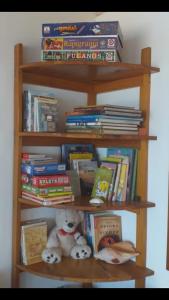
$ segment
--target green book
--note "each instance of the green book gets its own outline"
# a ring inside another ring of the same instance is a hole
[[[95,180],[92,192],[92,197],[97,197],[102,199],[105,200],[107,199],[110,185],[112,180],[112,170],[107,168],[101,167],[102,168],[97,168],[96,171]]]

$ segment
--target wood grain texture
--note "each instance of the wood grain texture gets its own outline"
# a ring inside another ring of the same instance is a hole
[[[52,206],[52,207],[61,208],[69,208],[79,210],[97,212],[97,211],[112,210],[125,210],[136,213],[139,213],[139,210],[142,209],[150,208],[155,206],[155,204],[151,202],[143,202],[138,201],[128,202],[114,202],[110,203],[108,202],[98,206],[89,204],[90,197],[79,197],[73,202],[64,204],[60,204]],[[27,204],[27,208],[36,207],[41,207],[41,205],[30,200],[27,200],[19,196],[18,201],[26,207]]]
[[[14,58],[15,62],[14,71],[14,149],[13,182],[13,222],[12,245],[12,287],[19,287],[19,270],[16,268],[16,264],[19,263],[20,257],[20,204],[18,201],[18,194],[20,194],[20,190],[21,186],[20,181],[20,171],[21,157],[22,147],[21,138],[18,134],[22,129],[22,73],[19,67],[22,63],[22,59],[23,53],[21,43],[15,47]]]
[[[101,282],[110,281],[108,282],[116,281],[131,280],[144,278],[145,276],[149,276],[153,275],[153,271],[149,269],[142,267],[137,266],[134,262],[130,261],[124,264],[120,265],[112,265],[104,262],[100,260],[97,260],[93,258],[87,259],[85,261],[81,260],[76,260],[69,258],[63,258],[62,262],[58,264],[53,264],[51,265],[43,262],[31,265],[30,266],[18,265],[17,264],[18,270],[32,273],[38,276],[44,277],[52,279],[73,281],[87,283],[97,282]]]
[[[148,145],[147,141],[142,141],[141,146],[139,150],[138,160],[137,177],[137,193],[144,202],[147,198],[147,192],[148,170]],[[137,257],[136,262],[139,266],[146,266],[146,255],[147,233],[147,211],[145,210],[137,214],[137,230],[136,247],[141,254]],[[145,116],[143,124],[147,134],[149,134],[149,121],[150,99],[150,75],[144,74],[142,78],[142,83],[140,89],[140,108],[143,112]],[[151,64],[151,48],[144,48],[141,53],[141,61],[142,65],[149,67]],[[145,287],[145,279],[140,281],[136,281],[136,287],[141,288]]]

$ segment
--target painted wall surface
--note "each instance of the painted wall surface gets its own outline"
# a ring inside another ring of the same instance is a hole
[[[169,12],[160,13],[154,12],[149,13],[141,12],[115,12],[117,13],[110,12],[98,15],[97,20],[119,20],[124,37],[124,47],[122,55],[123,61],[136,63],[140,63],[140,49],[146,47],[152,47],[152,65],[160,68],[162,72],[152,75],[151,92],[150,133],[158,136],[158,140],[154,142],[150,142],[149,153],[149,171],[148,200],[156,203],[156,208],[148,210],[147,262],[147,266],[155,271],[155,275],[146,279],[146,287],[169,287],[169,272],[165,269],[166,262],[167,214],[168,164],[168,157],[169,145],[168,137],[169,119],[168,114],[169,106],[168,102],[169,88],[168,80],[169,76],[169,59],[168,55],[169,43],[167,36],[169,29]],[[0,151],[1,171],[0,189],[1,193],[0,208],[0,218],[1,222],[0,231],[0,245],[2,245],[0,259],[0,287],[10,287],[11,262],[12,210],[13,134],[13,104],[14,58],[13,53],[14,45],[19,42],[23,43],[25,47],[24,54],[24,61],[28,62],[40,60],[40,46],[41,24],[45,22],[82,21],[92,21],[95,17],[94,13],[51,13],[47,12],[39,13],[0,13],[0,36],[1,40],[0,53],[0,99],[1,103],[0,118],[0,136],[1,144]],[[132,89],[119,92],[100,94],[97,99],[98,103],[114,103],[134,105],[138,106],[138,89]],[[22,274],[21,279],[21,287],[55,287],[64,283],[59,282],[26,274]],[[123,233],[125,238],[135,241],[135,216],[130,213],[121,212],[123,219]],[[56,94],[68,104],[67,109],[71,109],[74,99],[76,103],[86,103],[86,95],[67,91],[55,90]],[[134,287],[134,281],[128,282],[95,284],[98,287]],[[23,218],[27,218],[36,217],[33,209],[23,213]],[[44,209],[39,209],[37,217],[44,215]],[[46,213],[54,217],[53,210],[49,209]]]

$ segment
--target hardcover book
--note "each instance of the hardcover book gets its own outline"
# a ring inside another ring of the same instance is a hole
[[[42,261],[41,254],[45,247],[46,247],[47,239],[47,224],[44,220],[43,222],[39,222],[30,224],[26,224],[21,226],[21,252],[22,256],[23,264],[28,265],[34,264]]]
[[[106,200],[108,196],[109,188],[111,183],[112,177],[112,170],[105,168],[98,168],[96,169],[95,180],[94,185],[92,191],[92,195],[91,195],[93,198],[96,197],[100,198],[104,200]]]
[[[66,174],[67,175],[63,175],[59,174],[58,175],[44,176],[33,176],[31,179],[31,183],[33,187],[43,188],[48,187],[65,186],[70,186],[70,176]]]
[[[46,175],[52,175],[61,174],[65,173],[66,169],[66,165],[63,163],[55,163],[50,162],[46,164],[23,164],[22,162],[21,167],[22,173],[23,173],[27,174],[31,176]]]

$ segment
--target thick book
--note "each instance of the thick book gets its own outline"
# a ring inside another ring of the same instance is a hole
[[[100,61],[117,62],[122,60],[118,51],[114,49],[115,50],[106,51],[102,50],[92,51],[94,50],[86,51],[80,51],[76,50],[72,51],[68,50],[69,51],[63,50],[64,51],[50,50],[41,50],[41,60],[44,61],[80,61],[93,62]]]
[[[119,35],[121,40],[121,42],[123,42],[123,38],[120,25],[118,21],[107,21],[101,22],[97,21],[99,22],[85,22],[65,23],[48,23],[42,24],[42,35],[43,37],[62,36],[88,36],[113,35]]]
[[[74,200],[74,196],[73,194],[67,195],[55,196],[47,198],[48,197],[41,196],[37,196],[32,194],[28,192],[22,191],[22,196],[25,197],[26,197],[32,200],[37,200],[38,202],[38,200],[42,202],[46,202],[47,203],[48,201],[53,202],[58,202],[66,200],[70,200],[72,201]]]
[[[101,250],[105,247],[110,247],[111,243],[118,242],[122,240],[122,232],[121,217],[117,215],[100,213],[96,214],[90,214],[91,229],[92,235],[92,242],[94,254]]]
[[[21,169],[22,173],[28,174],[28,175],[32,176],[45,175],[49,175],[64,174],[66,170],[66,165],[63,163],[50,163],[50,162],[47,164],[21,164]]]
[[[45,249],[47,242],[47,222],[43,221],[39,222],[32,221],[33,223],[28,222],[25,224],[21,226],[21,250],[22,260],[23,264],[28,265],[34,264],[42,261],[41,254],[44,249]]]
[[[75,38],[67,37],[58,37],[42,38],[41,41],[41,50],[62,50],[60,51],[67,50],[78,50],[82,51],[87,50],[107,50],[116,49],[118,50],[122,48],[121,45],[120,40],[118,36],[114,37],[79,37]]]

